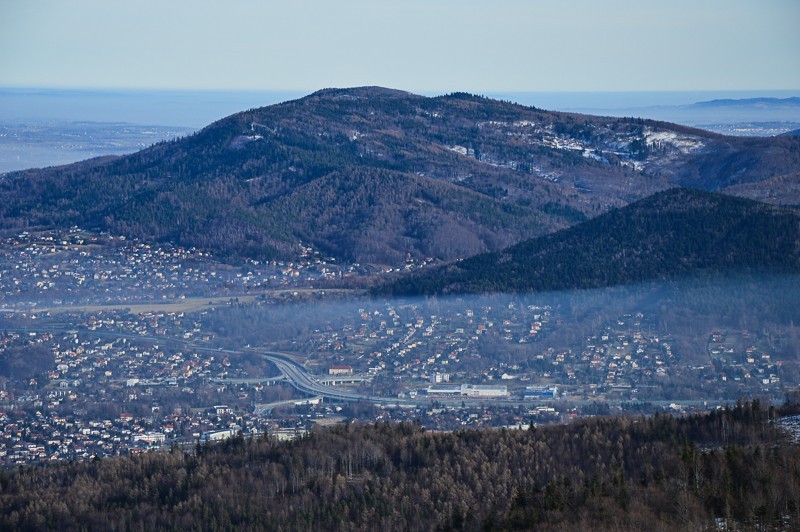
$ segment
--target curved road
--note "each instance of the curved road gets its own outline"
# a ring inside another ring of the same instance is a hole
[[[319,382],[308,373],[302,366],[291,360],[283,354],[275,352],[267,352],[259,353],[256,351],[259,355],[275,364],[280,371],[296,389],[305,393],[322,396],[326,398],[347,401],[374,401],[379,398],[375,398],[357,393],[340,390],[328,385],[323,384]]]

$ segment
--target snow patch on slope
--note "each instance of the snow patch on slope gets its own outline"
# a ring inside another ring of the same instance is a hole
[[[673,131],[659,131],[648,127],[645,128],[644,137],[648,147],[664,147],[669,146],[679,151],[684,154],[689,154],[703,147],[704,143],[697,137],[688,135],[683,135]]]

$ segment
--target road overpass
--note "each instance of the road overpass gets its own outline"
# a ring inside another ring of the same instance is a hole
[[[295,389],[308,394],[321,396],[325,398],[346,401],[371,401],[375,398],[361,394],[344,390],[340,390],[331,386],[322,383],[318,380],[310,375],[303,367],[292,360],[282,353],[274,352],[260,352],[260,356],[272,362],[286,378]]]

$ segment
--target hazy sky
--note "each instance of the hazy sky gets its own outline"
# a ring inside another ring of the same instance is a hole
[[[0,87],[60,87],[309,91],[324,87],[380,85],[420,92],[463,90],[478,92],[507,91],[630,91],[800,89],[800,0],[394,0],[287,0],[282,2],[234,0],[0,0]]]

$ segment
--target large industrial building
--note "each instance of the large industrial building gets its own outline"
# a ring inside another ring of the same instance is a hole
[[[468,384],[460,384],[462,385],[440,386],[429,386],[425,391],[428,395],[442,397],[458,397],[481,398],[500,398],[509,396],[507,386],[480,385]]]

